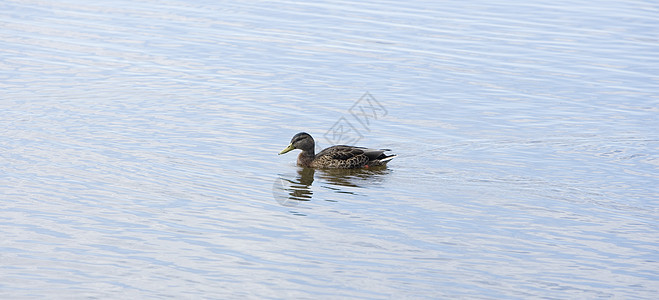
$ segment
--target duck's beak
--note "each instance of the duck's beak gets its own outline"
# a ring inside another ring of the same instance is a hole
[[[281,155],[291,151],[295,149],[292,144],[289,144],[287,147],[280,152],[279,153],[278,155]]]

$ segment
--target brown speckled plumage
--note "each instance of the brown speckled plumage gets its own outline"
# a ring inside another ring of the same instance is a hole
[[[297,164],[301,166],[316,168],[332,168],[349,169],[369,167],[383,166],[397,155],[387,155],[383,153],[388,149],[372,149],[360,147],[342,145],[334,146],[325,149],[316,154],[314,153],[315,143],[312,137],[306,133],[302,132],[295,135],[291,140],[290,145],[278,154],[283,154],[295,149],[303,150],[298,156]]]

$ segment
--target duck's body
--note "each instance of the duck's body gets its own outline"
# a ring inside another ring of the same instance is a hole
[[[389,149],[372,149],[361,147],[342,145],[333,146],[325,149],[316,154],[314,150],[315,143],[312,137],[306,133],[302,132],[295,135],[292,139],[290,145],[279,153],[280,155],[295,149],[303,150],[298,156],[297,164],[304,167],[319,168],[339,168],[344,169],[365,168],[379,166],[383,166],[397,155],[387,155],[383,153]]]

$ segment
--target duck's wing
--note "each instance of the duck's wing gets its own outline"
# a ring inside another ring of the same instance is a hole
[[[369,157],[365,155],[367,148],[342,145],[337,145],[325,149],[318,153],[314,160],[314,164],[319,167],[336,168],[356,168],[363,167],[369,161]]]
[[[346,160],[359,155],[364,155],[366,148],[350,146],[342,145],[338,145],[327,148],[316,154],[316,157],[328,157],[332,159],[341,160]]]
[[[317,154],[312,164],[314,167],[327,168],[359,168],[367,166],[383,166],[397,155],[388,155],[383,152],[391,150],[387,149],[372,149],[368,148],[342,145],[336,145],[323,150]]]

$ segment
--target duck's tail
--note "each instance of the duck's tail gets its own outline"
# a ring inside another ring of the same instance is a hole
[[[369,167],[382,166],[386,165],[387,163],[397,156],[398,155],[388,155],[381,158],[368,162],[368,165]]]

